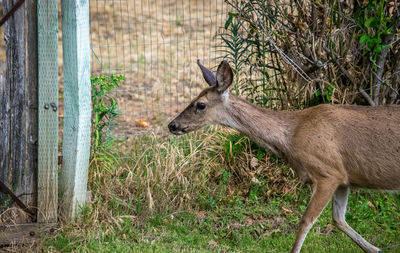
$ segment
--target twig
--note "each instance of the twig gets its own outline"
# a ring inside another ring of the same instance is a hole
[[[386,48],[384,49],[383,49],[378,57],[377,62],[375,66],[377,67],[377,71],[375,73],[373,70],[374,76],[373,84],[375,88],[373,95],[373,99],[376,106],[379,102],[379,96],[382,82],[380,81],[384,71],[384,66],[389,50],[390,49]],[[392,34],[383,37],[382,45],[389,45],[393,38]]]
[[[394,75],[395,75],[400,73],[400,69],[399,71],[397,71],[391,74],[388,78],[384,79],[379,78],[375,72],[372,72],[373,74],[379,81],[378,83],[372,86],[373,87],[378,87],[376,86],[383,84],[381,83],[386,83],[386,81]],[[388,87],[394,92],[398,95],[399,95],[398,91],[390,85],[385,85]]]
[[[359,91],[364,97],[371,106],[376,106],[375,102],[372,99],[366,92],[365,90],[360,87],[359,86]]]
[[[399,91],[396,90],[399,89],[400,83],[400,61],[399,63],[400,57],[400,50],[399,48],[396,54],[395,53],[394,59],[396,63],[394,67],[393,72],[390,78],[391,78],[391,83],[396,87],[392,87],[392,91],[390,95],[391,100],[390,103],[391,104],[395,104],[396,102],[396,97],[399,97]]]
[[[324,46],[322,46],[324,50],[325,50],[328,55],[334,62],[339,68],[344,75],[348,78],[353,85],[357,85],[356,79],[343,67],[337,59],[338,58],[335,52],[331,52],[331,50]],[[332,57],[332,53],[333,55],[335,57]]]
[[[303,70],[296,62],[287,55],[276,45],[275,41],[271,38],[269,33],[266,31],[268,31],[264,26],[260,17],[260,13],[258,11],[254,6],[251,1],[247,2],[249,3],[257,15],[257,22],[258,26],[262,28],[261,30],[263,31],[265,36],[266,36],[267,40],[275,49],[281,56],[286,63],[293,67],[298,74],[305,80],[310,83],[312,80]],[[240,17],[244,17],[244,16],[240,10]],[[243,29],[247,30],[246,28]]]

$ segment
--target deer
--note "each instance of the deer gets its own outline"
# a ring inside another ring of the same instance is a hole
[[[232,128],[242,133],[261,146],[269,150],[278,157],[283,157],[294,170],[302,181],[312,183],[313,192],[307,207],[300,221],[298,232],[291,253],[299,252],[308,233],[319,216],[326,206],[332,199],[332,216],[335,226],[346,234],[365,252],[382,252],[379,248],[368,242],[346,222],[345,217],[350,188],[359,188],[388,191],[400,191],[400,106],[396,105],[388,106],[374,106],[344,105],[322,104],[302,110],[284,111],[277,111],[257,106],[231,93],[229,88],[233,80],[233,73],[228,62],[224,61],[220,63],[215,74],[204,66],[197,60],[198,65],[206,82],[210,86],[205,89],[173,120],[167,125],[171,134],[180,135],[193,131],[207,125],[218,124]]]

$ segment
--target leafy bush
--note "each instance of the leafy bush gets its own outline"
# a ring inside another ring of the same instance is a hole
[[[93,147],[94,151],[101,145],[110,145],[112,138],[110,138],[110,132],[115,122],[116,117],[120,114],[119,107],[115,99],[110,96],[110,92],[114,89],[119,86],[120,81],[125,80],[125,77],[122,75],[118,75],[112,74],[111,76],[103,75],[96,77],[91,77],[92,89],[92,113],[93,111],[92,123],[93,131],[92,129]]]
[[[251,101],[266,106],[283,108],[302,107],[320,103],[351,103],[377,105],[382,104],[400,104],[400,40],[399,31],[400,21],[399,10],[400,4],[396,1],[309,1],[257,0],[243,1],[234,0],[226,2],[233,8],[225,23],[225,32],[221,35],[223,42],[222,49],[226,56],[233,64],[235,75],[242,80],[235,83],[235,90],[245,96]]]
[[[113,147],[115,143],[115,139],[110,134],[115,122],[116,118],[120,113],[118,104],[110,94],[112,90],[119,86],[119,84],[122,80],[126,80],[124,76],[120,75],[119,76],[112,74],[111,76],[103,75],[96,77],[91,77],[92,89],[92,131],[91,160],[90,158],[91,169],[90,173],[95,173],[95,175],[102,175],[92,170],[106,170],[112,172],[115,168],[115,166],[118,162],[113,150]]]

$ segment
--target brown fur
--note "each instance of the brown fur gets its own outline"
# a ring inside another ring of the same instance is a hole
[[[259,145],[269,149],[279,156],[285,157],[301,178],[314,184],[314,192],[300,225],[300,229],[292,252],[299,252],[305,237],[314,222],[329,201],[333,197],[334,219],[340,229],[348,235],[366,252],[379,252],[379,249],[367,242],[345,222],[344,214],[347,203],[348,186],[382,190],[400,190],[400,106],[380,106],[374,107],[350,105],[320,105],[300,111],[283,111],[279,112],[259,107],[229,93],[227,89],[232,81],[232,73],[227,63],[223,61],[217,71],[216,84],[205,90],[169,125],[171,132],[179,134],[195,130],[207,124],[221,124],[234,128],[248,136]],[[199,102],[207,105],[203,111],[196,107]],[[207,71],[208,78],[214,80]]]

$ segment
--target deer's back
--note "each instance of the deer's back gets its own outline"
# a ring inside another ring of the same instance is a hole
[[[309,177],[328,177],[335,176],[341,178],[344,183],[359,187],[377,189],[400,189],[400,106],[381,106],[375,107],[335,105],[320,105],[297,113],[298,117],[298,124],[293,134],[292,141],[292,155],[290,160],[298,170],[304,170]]]

